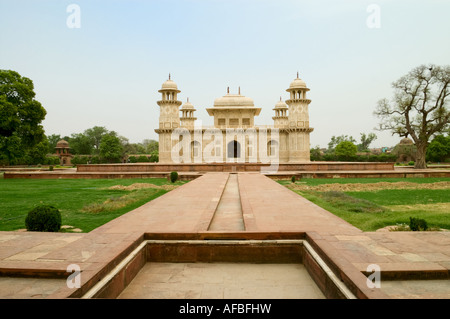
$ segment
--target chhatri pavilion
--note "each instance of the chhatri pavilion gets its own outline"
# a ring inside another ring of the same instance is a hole
[[[242,95],[239,88],[238,94],[231,94],[228,87],[226,95],[215,99],[213,107],[206,108],[207,113],[214,118],[214,125],[209,127],[200,127],[196,125],[195,108],[189,101],[183,104],[177,97],[180,92],[176,83],[170,78],[163,83],[159,91],[163,97],[156,103],[160,106],[159,126],[155,131],[159,136],[159,163],[222,163],[227,162],[258,163],[272,161],[291,163],[310,162],[310,133],[314,130],[309,125],[308,107],[311,101],[307,96],[309,89],[304,81],[297,76],[292,82],[286,90],[289,94],[289,98],[284,102],[281,98],[274,108],[273,125],[255,126],[254,118],[260,114],[261,108],[255,107],[253,99]]]

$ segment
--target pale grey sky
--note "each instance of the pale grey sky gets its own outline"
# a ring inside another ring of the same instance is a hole
[[[200,0],[138,1],[110,0],[0,0],[0,68],[14,70],[33,80],[38,99],[48,112],[43,125],[47,134],[70,135],[94,126],[104,126],[137,143],[147,138],[156,139],[159,111],[156,101],[160,98],[158,91],[170,72],[181,91],[180,98],[185,103],[187,96],[197,109],[196,115],[204,125],[213,125],[205,109],[213,105],[214,99],[225,94],[228,85],[232,94],[240,86],[242,95],[251,97],[262,111],[255,123],[262,125],[272,124],[273,108],[279,97],[288,98],[286,90],[298,71],[310,89],[310,124],[315,130],[311,134],[311,146],[326,147],[332,135],[351,135],[358,140],[360,133],[376,132],[378,139],[372,146],[394,146],[400,138],[372,130],[379,121],[372,114],[378,99],[392,97],[391,83],[420,64],[431,63],[442,65],[450,65],[450,1],[437,0],[419,1],[414,0],[370,1],[361,0],[337,1]],[[73,13],[66,10],[71,3],[80,7],[80,28],[69,28],[66,21]],[[372,4],[379,8],[379,16],[368,7]],[[372,25],[368,22],[380,21],[380,25]]]

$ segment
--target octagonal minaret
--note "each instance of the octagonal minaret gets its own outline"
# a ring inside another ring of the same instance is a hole
[[[309,127],[309,115],[308,108],[311,100],[307,98],[307,93],[309,89],[304,81],[300,79],[297,72],[297,78],[292,81],[289,87],[286,91],[290,93],[290,99],[285,101],[289,108],[288,121],[288,125],[286,128],[289,133],[288,141],[289,145],[289,162],[299,162],[310,161],[310,140],[309,135],[314,129]]]
[[[189,102],[189,98],[187,98],[187,102],[181,107],[181,111],[182,115],[180,118],[181,122],[181,127],[189,129],[193,129],[194,127],[195,120],[198,118],[194,117],[194,113],[196,110],[193,105]]]
[[[181,92],[178,88],[176,83],[172,81],[169,73],[169,79],[163,83],[161,88],[158,92],[162,93],[162,99],[156,102],[160,107],[159,128],[154,131],[159,134],[159,162],[164,163],[168,163],[172,162],[171,157],[171,152],[174,142],[171,141],[171,135],[173,130],[180,127],[179,107],[183,103],[177,100],[177,94]]]
[[[282,99],[280,96],[280,101],[276,104],[274,109],[273,109],[275,112],[275,116],[271,118],[274,120],[274,127],[277,128],[286,127],[288,123],[288,108],[286,104]]]

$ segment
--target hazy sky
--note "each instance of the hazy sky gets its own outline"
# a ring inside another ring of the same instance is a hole
[[[361,132],[374,132],[379,136],[372,147],[394,146],[400,138],[373,130],[379,121],[372,114],[379,99],[392,97],[391,83],[421,64],[432,63],[440,65],[450,65],[450,0],[347,1],[325,0],[320,1],[194,0],[179,1],[69,0],[0,0],[0,69],[12,69],[33,80],[38,99],[47,111],[44,127],[47,135],[53,134],[70,135],[94,126],[104,126],[137,143],[145,139],[158,139],[154,129],[158,127],[159,108],[155,102],[161,98],[158,91],[170,72],[181,91],[179,98],[185,103],[187,96],[197,110],[196,115],[205,126],[214,124],[205,109],[212,106],[215,98],[225,95],[228,85],[231,93],[237,93],[239,85],[243,95],[251,97],[262,110],[255,123],[261,125],[273,124],[274,106],[280,97],[288,99],[286,90],[298,71],[310,89],[310,104],[311,146],[326,147],[332,135],[351,135],[358,140]],[[78,4],[80,11],[79,20],[73,20],[75,11],[67,10],[70,4]],[[68,21],[80,23],[78,28],[69,28]]]

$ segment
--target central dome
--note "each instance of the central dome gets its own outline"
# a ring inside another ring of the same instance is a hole
[[[239,94],[228,94],[224,96],[216,99],[215,99],[214,103],[214,107],[254,107],[254,103],[253,99],[244,96]]]

